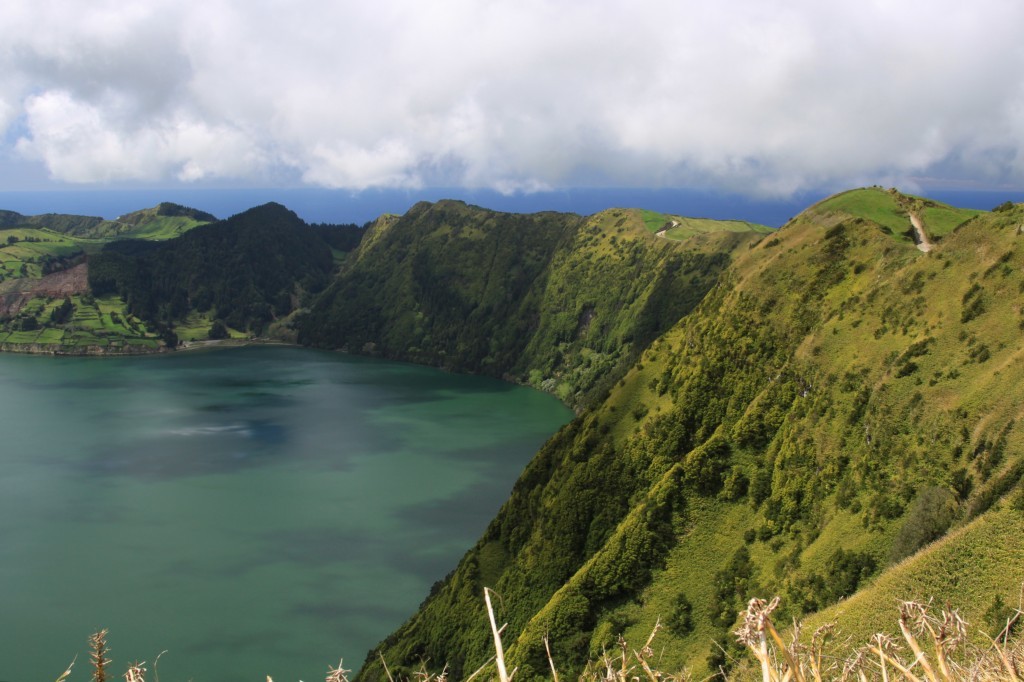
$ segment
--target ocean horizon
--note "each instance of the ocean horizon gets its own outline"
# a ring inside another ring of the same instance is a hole
[[[689,217],[740,220],[778,227],[809,206],[832,193],[828,191],[808,192],[785,199],[763,199],[691,189],[590,188],[527,193],[505,194],[492,190],[471,190],[460,188],[429,188],[418,190],[367,190],[359,192],[318,188],[285,188],[205,189],[169,188],[165,189],[93,189],[18,191],[0,191],[0,208],[28,215],[55,213],[96,216],[111,219],[167,201],[208,212],[219,218],[226,218],[250,208],[270,202],[283,204],[309,223],[356,224],[361,225],[387,213],[402,214],[418,202],[457,199],[493,210],[523,213],[554,211],[589,215],[608,208],[641,208]],[[988,210],[1005,201],[1024,202],[1024,191],[1000,191],[936,190],[919,192],[925,196],[960,207]]]

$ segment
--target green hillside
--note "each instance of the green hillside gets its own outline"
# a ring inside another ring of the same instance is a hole
[[[109,234],[99,234],[95,236],[156,240],[172,239],[200,225],[216,222],[216,217],[211,214],[164,201],[155,207],[127,214],[114,221]]]
[[[209,338],[237,338],[260,332],[294,339],[288,318],[328,283],[330,273],[359,243],[363,230],[353,225],[307,225],[280,205],[269,204],[221,221],[209,214],[168,202],[130,213],[113,220],[54,214],[28,216],[0,210],[0,349],[36,352],[145,352]]]
[[[166,336],[173,339],[175,325],[195,326],[195,312],[207,316],[210,321],[218,320],[229,329],[262,334],[273,321],[291,314],[309,295],[323,289],[334,266],[331,248],[315,229],[308,226],[292,212],[278,204],[272,203],[246,211],[221,222],[194,229],[176,239],[160,242],[119,240],[111,243],[90,260],[89,285],[97,295],[117,294],[126,302],[129,312],[166,330]]]
[[[989,614],[997,598],[1009,607],[1019,604],[1021,590],[1020,567],[1024,565],[1024,533],[1020,533],[1024,518],[1024,504],[1013,499],[950,532],[947,536],[891,568],[849,599],[830,607],[808,619],[806,628],[810,631],[829,621],[836,621],[854,641],[865,642],[878,630],[898,634],[892,606],[902,599],[926,602],[936,594],[955,595],[950,602],[974,628],[976,643],[983,646],[988,644],[983,634],[998,635],[999,628]]]
[[[156,326],[131,313],[119,297],[93,297],[88,284],[88,260],[115,239],[152,241],[170,239],[215,219],[212,215],[174,204],[162,203],[156,207],[135,212],[112,221],[92,217],[56,214],[26,216],[10,211],[0,211],[0,346],[3,350],[80,353],[85,352],[146,352],[163,346]]]
[[[730,261],[729,254],[761,237],[753,230],[710,229],[684,242],[655,238],[645,226],[643,211],[613,209],[589,217],[551,213],[522,215],[494,212],[453,201],[416,205],[403,217],[384,217],[372,226],[335,283],[319,299],[299,325],[300,342],[434,365],[458,371],[490,374],[552,391],[572,405],[581,405],[606,392],[645,347],[700,301]]]
[[[0,210],[0,228],[13,227],[33,227],[46,229],[65,234],[76,236],[90,236],[90,232],[106,221],[102,217],[72,215],[51,213],[32,216],[25,216],[16,212],[4,210]]]
[[[48,230],[26,227],[0,229],[0,283],[21,278],[37,279],[60,267],[70,259],[84,254],[84,247],[79,241]]]
[[[449,662],[456,678],[484,663],[491,652],[480,596],[485,585],[501,595],[500,621],[508,621],[509,663],[519,666],[518,680],[549,676],[542,638],[547,634],[562,675],[571,677],[623,634],[629,642],[643,642],[659,617],[671,624],[659,638],[662,670],[689,666],[698,678],[730,665],[735,617],[750,596],[782,595],[784,610],[776,622],[822,610],[868,585],[883,585],[890,568],[946,532],[978,519],[1017,487],[1024,469],[1022,419],[1024,355],[1024,251],[1018,245],[1024,207],[969,216],[940,206],[910,205],[963,217],[928,254],[897,236],[898,201],[885,191],[853,191],[814,206],[751,249],[741,249],[694,311],[655,339],[604,400],[553,437],[532,461],[483,537],[412,618],[380,646],[393,670],[411,671],[422,658]],[[957,605],[1024,583],[1024,565],[1012,562],[997,579],[982,566],[983,541],[956,561],[941,547],[934,556],[963,567],[979,561],[979,571],[959,570],[956,580],[927,582],[934,593],[897,595],[894,587],[876,607],[891,615],[892,599],[928,596]],[[995,517],[1005,532],[1024,532],[1024,515],[1005,510]],[[375,655],[368,658],[365,680],[379,675]]]

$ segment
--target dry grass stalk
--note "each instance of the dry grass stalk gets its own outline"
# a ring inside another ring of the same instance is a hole
[[[545,634],[543,641],[547,657],[552,673],[553,682],[559,682],[559,679],[556,667],[551,653],[549,641],[549,637]]]
[[[419,682],[447,682],[448,678],[448,673],[447,664],[440,673],[434,675],[429,672],[426,667],[426,660],[421,665],[420,669],[413,674]]]
[[[659,682],[659,677],[650,667],[649,659],[653,657],[653,652],[651,645],[657,633],[662,627],[659,618],[656,622],[654,627],[643,648],[638,652],[634,650],[633,654],[637,661],[639,661],[646,675],[651,682]]]
[[[600,660],[588,662],[584,670],[578,678],[579,682],[639,682],[642,678],[635,673],[638,663],[648,682],[691,682],[691,674],[685,670],[675,674],[670,674],[654,669],[652,661],[654,652],[651,646],[657,634],[663,628],[659,619],[641,651],[631,650],[620,635],[618,642],[620,655],[614,656],[605,650]]]
[[[65,682],[70,675],[74,664],[77,660],[77,654],[65,671],[57,678],[56,682]]]
[[[348,682],[347,673],[352,672],[343,668],[343,659],[339,659],[339,663],[336,668],[329,665],[327,675],[325,679],[328,682]]]
[[[469,682],[474,679],[490,666],[490,664],[494,661],[494,657],[491,657],[481,666],[464,681]]]
[[[497,627],[490,596],[491,589],[485,587],[484,590],[485,601],[494,642],[495,652],[495,660],[499,676],[500,682],[510,682],[511,678],[507,671],[504,658],[504,653],[501,638],[501,634],[508,624],[503,625],[500,629]]]
[[[106,668],[112,661],[106,658],[109,649],[106,642],[106,637],[108,633],[107,628],[91,635],[89,639],[90,651],[90,655],[93,667],[92,682],[106,682]]]
[[[159,677],[158,669],[158,665],[159,659],[168,651],[166,650],[160,652],[156,657],[153,662],[153,670],[154,674],[155,682],[160,682]]]
[[[378,652],[378,655],[380,659],[386,675],[389,682],[394,682],[394,680],[387,665],[386,661],[383,656],[382,653]]]
[[[864,682],[874,679],[910,682],[1024,682],[1024,641],[1010,642],[1009,633],[1023,612],[1018,609],[988,650],[969,649],[967,635],[968,623],[955,611],[942,610],[937,618],[928,604],[909,601],[900,603],[899,629],[913,658],[905,659],[897,639],[883,633],[875,634],[867,645],[856,651],[843,662],[842,668],[825,654],[825,644],[835,636],[835,623],[824,625],[813,634],[809,646],[799,643],[799,623],[794,623],[792,642],[786,646],[770,617],[780,604],[777,597],[772,600],[752,599],[743,615],[743,624],[735,633],[739,641],[749,648],[759,663],[762,682],[823,682],[827,679]],[[582,682],[691,682],[688,670],[672,675],[656,670],[652,643],[662,627],[659,619],[644,645],[638,650],[630,648],[622,635],[618,637],[618,652],[614,655],[605,650],[600,660],[589,662],[578,679]],[[507,671],[501,637],[507,625],[497,626],[489,588],[485,588],[484,595],[496,654],[463,682],[470,682],[488,670],[492,662],[496,664],[499,682],[511,682],[516,670]],[[89,637],[94,682],[105,682],[109,651],[105,629]],[[448,682],[448,667],[435,675],[428,672],[425,661],[414,675],[416,682]],[[129,667],[125,675],[126,682],[145,682],[145,664],[136,662]],[[337,667],[329,666],[325,682],[349,682],[340,659]],[[553,682],[560,682],[549,640],[546,635],[543,640]],[[74,660],[55,682],[67,682],[74,664]],[[388,682],[396,682],[382,655],[381,660]],[[158,660],[164,651],[153,662],[154,674]]]
[[[126,682],[146,682],[144,677],[146,670],[144,667],[145,662],[140,662],[136,661],[135,663],[131,664],[125,674],[125,678]]]
[[[867,682],[871,677],[886,682],[899,679],[908,682],[950,682],[996,680],[1024,682],[1015,658],[1021,655],[1019,644],[1016,651],[1011,650],[1008,640],[994,641],[990,652],[967,649],[967,624],[957,611],[943,609],[937,617],[928,604],[907,601],[900,604],[899,628],[910,656],[904,657],[896,640],[884,633],[875,633],[866,647],[857,651],[845,661],[837,677],[841,680]],[[744,624],[736,633],[739,641],[748,647],[761,664],[761,677],[764,682],[783,682],[811,679],[820,682],[836,675],[837,663],[826,667],[825,642],[834,635],[834,624],[828,624],[813,634],[810,647],[795,642],[788,647],[784,646],[769,617],[778,601],[751,600],[744,615]],[[794,641],[800,628],[794,626]]]

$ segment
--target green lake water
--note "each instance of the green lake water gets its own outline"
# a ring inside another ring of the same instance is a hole
[[[106,627],[117,679],[136,658],[151,663],[162,650],[158,671],[162,682],[294,681],[323,679],[329,663],[357,670],[369,649],[403,621],[476,540],[508,494],[517,475],[546,438],[571,418],[571,412],[550,396],[497,381],[296,348],[256,347],[136,358],[57,358],[0,354],[0,681],[14,682],[54,681],[77,654],[71,681],[89,679],[87,636]]]

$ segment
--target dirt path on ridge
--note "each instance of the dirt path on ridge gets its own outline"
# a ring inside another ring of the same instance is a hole
[[[922,222],[918,216],[913,212],[909,212],[909,217],[914,233],[914,239],[918,249],[926,254],[931,251],[933,246],[926,233]]]

